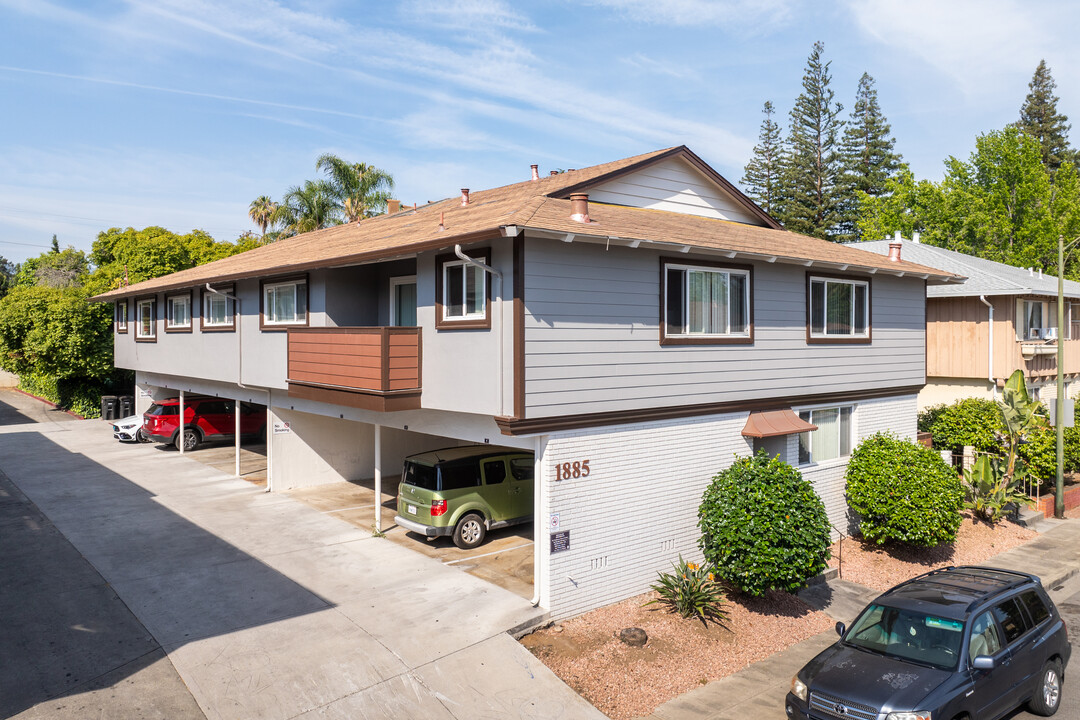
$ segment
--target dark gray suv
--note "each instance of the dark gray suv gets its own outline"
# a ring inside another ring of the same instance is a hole
[[[1054,715],[1060,703],[1064,671],[1071,653],[1064,622],[1036,576],[1005,570],[965,566],[932,571],[897,586],[880,596],[860,613],[850,628],[836,624],[841,639],[810,662],[793,678],[785,709],[790,718],[822,720],[997,720],[1025,702],[1034,714]]]

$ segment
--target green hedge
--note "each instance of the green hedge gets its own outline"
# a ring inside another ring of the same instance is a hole
[[[956,471],[943,461],[938,452],[913,442],[901,439],[890,433],[879,433],[864,440],[853,452],[846,471],[846,489],[849,506],[860,515],[859,531],[864,538],[878,544],[895,541],[913,545],[930,547],[954,541],[962,519],[960,513],[964,498],[961,481]]]
[[[995,434],[1004,432],[1004,425],[1000,410],[995,401],[973,398],[968,398],[938,409],[927,427],[933,435],[934,448],[957,450],[965,446],[971,446],[981,452],[992,452],[1000,450],[1000,444]]]
[[[830,527],[824,506],[810,482],[804,479],[796,468],[762,452],[752,457],[737,458],[732,466],[716,475],[705,492],[699,511],[699,526],[703,534],[700,543],[706,559],[718,576],[743,592],[759,596],[772,589],[792,592],[804,586],[807,580],[823,571],[830,556]]]
[[[100,410],[101,400],[105,388],[101,383],[77,379],[60,379],[46,375],[20,375],[19,389],[53,403],[62,409],[71,411],[86,418],[97,418],[101,416]]]

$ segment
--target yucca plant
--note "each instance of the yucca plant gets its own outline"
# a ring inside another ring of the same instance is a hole
[[[686,562],[680,555],[678,564],[674,564],[675,573],[659,573],[659,582],[651,586],[660,596],[644,604],[660,604],[688,619],[696,618],[705,623],[711,620],[719,623],[726,619],[726,615],[721,608],[726,597],[722,587],[711,570],[702,565]]]

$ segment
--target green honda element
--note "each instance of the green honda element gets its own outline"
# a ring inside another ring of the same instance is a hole
[[[534,455],[530,452],[487,446],[452,447],[406,457],[398,497],[398,512],[394,522],[407,530],[429,537],[451,536],[458,547],[466,549],[476,547],[482,543],[488,530],[531,521],[533,517]]]

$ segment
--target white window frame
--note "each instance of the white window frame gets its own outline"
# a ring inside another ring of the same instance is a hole
[[[192,303],[190,294],[182,294],[180,295],[166,296],[166,329],[180,329],[187,330],[192,328]],[[186,322],[182,323],[175,322],[174,312],[175,305],[180,303],[186,304],[187,308],[187,317]]]
[[[488,272],[461,260],[448,260],[442,263],[442,321],[450,323],[457,322],[482,321],[487,319]],[[449,315],[449,309],[451,305],[448,299],[450,289],[449,274],[454,268],[462,270],[462,304],[463,314],[456,316]],[[467,312],[465,295],[466,279],[466,268],[480,275],[481,280],[477,289],[481,302],[481,310],[477,312]]]
[[[202,297],[203,301],[201,320],[202,326],[206,328],[232,328],[235,324],[235,301],[223,293],[233,294],[233,290],[231,287],[227,289],[220,289],[220,293],[214,293],[204,289]],[[226,305],[225,321],[221,322],[215,322],[210,308],[211,302],[219,299],[224,301]]]
[[[747,270],[700,265],[672,263],[668,262],[663,265],[663,296],[664,300],[663,317],[666,338],[677,338],[681,339],[698,338],[706,339],[749,338],[751,334],[752,321],[751,296],[751,273]],[[671,332],[667,327],[668,311],[668,288],[669,274],[671,270],[683,271],[684,280],[682,298],[683,327],[688,329],[690,313],[690,287],[689,272],[711,273],[728,276],[727,287],[728,293],[727,302],[728,316],[727,321],[728,331],[721,333],[692,332],[687,329],[682,332]],[[730,279],[733,274],[745,277],[743,305],[745,309],[744,330],[740,332],[731,332],[732,322],[731,284]]]
[[[307,293],[307,280],[296,279],[285,281],[264,283],[262,288],[263,326],[294,326],[307,324],[309,312]],[[301,294],[300,287],[304,286],[305,304],[305,311],[303,319],[294,318],[289,320],[271,320],[268,312],[271,306],[268,296],[269,291],[291,286],[293,288],[294,298],[294,308],[298,307],[298,300]]]
[[[136,301],[136,328],[135,326],[136,337],[140,339],[156,339],[156,299],[143,299]],[[150,332],[146,334],[143,330],[142,314],[144,307],[149,307],[150,317]]]
[[[807,301],[809,313],[808,318],[808,330],[810,338],[819,339],[869,339],[872,325],[870,313],[871,309],[871,286],[868,280],[853,279],[811,275],[809,284]],[[851,333],[829,332],[828,327],[828,288],[829,284],[838,284],[850,286],[853,297],[850,321]],[[824,283],[823,296],[825,300],[825,306],[823,310],[823,329],[819,332],[813,329],[814,308],[813,301],[814,294],[813,285],[818,282]],[[854,295],[856,286],[861,286],[865,288],[864,296],[865,326],[863,333],[855,333],[855,308]]]
[[[399,326],[397,300],[397,287],[403,285],[417,285],[417,275],[411,275],[409,276],[401,276],[391,277],[389,286],[390,300],[389,305],[390,309],[389,322],[390,326]]]
[[[815,459],[813,455],[813,439],[810,440],[810,460],[803,462],[802,457],[802,446],[803,438],[820,432],[820,425],[818,430],[799,433],[796,437],[796,453],[795,457],[800,467],[807,467],[842,463],[847,462],[854,448],[856,439],[857,405],[853,404],[836,404],[797,408],[795,411],[801,419],[816,425],[813,419],[814,413],[818,412],[834,410],[838,412],[838,420],[841,432],[837,432],[837,441],[836,456],[823,459]],[[848,410],[847,453],[842,455],[843,443],[843,410]],[[803,417],[804,413],[810,414],[808,418]]]
[[[124,300],[115,302],[116,332],[124,333],[128,332],[128,309],[129,301],[125,298]]]
[[[1020,301],[1021,324],[1019,325],[1021,341],[1040,340],[1044,338],[1045,330],[1056,325],[1056,322],[1048,324],[1051,304],[1050,301],[1021,299]],[[1040,305],[1041,324],[1037,327],[1029,325],[1029,320],[1030,314],[1029,307],[1033,305]],[[1031,337],[1031,330],[1037,330],[1039,331],[1036,337]]]

